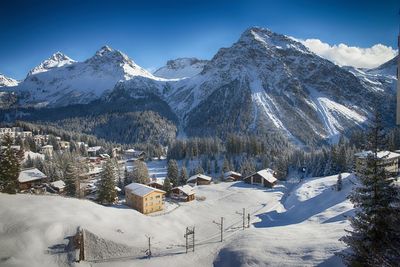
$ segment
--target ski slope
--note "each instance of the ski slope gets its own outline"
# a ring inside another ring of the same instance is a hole
[[[89,258],[85,262],[73,263],[79,266],[249,266],[267,265],[294,266],[312,266],[320,264],[323,266],[337,266],[338,260],[333,256],[335,252],[342,250],[344,245],[337,240],[344,234],[344,228],[348,227],[347,221],[343,215],[348,214],[352,208],[346,197],[352,186],[347,174],[343,174],[344,189],[340,192],[331,189],[336,181],[336,176],[309,179],[299,184],[283,183],[272,189],[267,189],[242,183],[223,183],[195,187],[196,196],[205,198],[187,203],[179,203],[179,207],[163,215],[145,216],[123,205],[105,207],[89,201],[55,196],[12,195],[0,194],[0,266],[69,266],[73,257],[66,250],[70,237],[76,233],[78,226],[88,231],[90,237],[85,249]],[[196,232],[196,249],[194,253],[185,254],[184,239],[185,228],[195,226]],[[250,228],[242,229],[242,215],[238,214],[244,207],[250,215],[251,222]],[[147,236],[151,236],[153,258],[145,260],[145,251],[147,247]],[[224,216],[224,242],[219,242],[220,237],[219,226],[212,221],[219,221]],[[329,265],[330,260],[337,264]]]

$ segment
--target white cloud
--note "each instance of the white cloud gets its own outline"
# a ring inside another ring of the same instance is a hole
[[[351,66],[359,68],[373,68],[378,66],[386,62],[391,59],[397,55],[397,50],[393,49],[392,47],[381,44],[377,44],[371,47],[367,48],[363,48],[351,46],[342,43],[338,45],[332,45],[332,46],[327,43],[322,42],[318,39],[307,39],[305,40],[298,40],[301,42],[313,52],[318,55],[331,61],[339,65],[344,66]]]

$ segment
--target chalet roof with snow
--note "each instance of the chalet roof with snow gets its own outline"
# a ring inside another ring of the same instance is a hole
[[[277,181],[277,179],[274,175],[274,171],[268,168],[266,169],[264,169],[257,172],[257,174],[258,174],[266,180],[271,183],[273,183]]]
[[[189,185],[182,185],[184,186],[174,187],[173,190],[177,190],[176,189],[182,192],[186,195],[188,196],[191,195],[195,194],[193,187],[192,187]]]
[[[87,150],[87,152],[96,152],[100,150],[101,149],[103,148],[100,146],[95,146],[93,147],[89,147]]]
[[[164,180],[156,179],[158,180],[153,180],[148,183],[147,184],[147,185],[156,184],[162,186],[163,186],[164,182]]]
[[[65,188],[65,182],[61,180],[56,180],[58,181],[51,182],[50,185],[51,186],[54,188],[61,190]]]
[[[389,151],[381,151],[377,152],[377,158],[380,159],[391,159],[400,158],[400,154],[398,153],[393,152]],[[356,153],[355,156],[361,159],[364,159],[368,157],[373,155],[373,152],[371,151],[361,151],[363,152]]]
[[[242,176],[240,173],[232,171],[229,171],[224,173],[224,177],[228,177],[233,175],[236,176]]]
[[[212,179],[212,178],[206,175],[202,174],[196,174],[198,175],[194,175],[190,177],[187,181],[188,182],[197,180],[198,178],[201,179],[208,181],[211,181]]]
[[[22,183],[34,181],[43,179],[47,178],[47,176],[39,170],[37,168],[33,168],[31,169],[27,169],[20,172],[18,179],[19,182]]]
[[[125,185],[125,190],[128,190],[133,194],[143,197],[150,193],[156,191],[154,192],[166,193],[165,191],[148,186],[143,184],[137,183],[132,183],[126,186]]]

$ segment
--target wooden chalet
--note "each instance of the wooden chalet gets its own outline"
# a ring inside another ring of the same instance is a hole
[[[147,185],[154,188],[162,190],[163,188],[163,182],[159,180],[154,180],[150,182]]]
[[[197,174],[192,176],[187,180],[187,184],[202,185],[209,185],[211,183],[212,179],[212,177],[202,174]]]
[[[58,181],[51,182],[50,185],[52,188],[53,189],[59,193],[60,193],[64,192],[65,186],[66,186],[64,181],[60,180],[56,180]]]
[[[243,179],[244,182],[250,184],[256,184],[271,188],[276,185],[277,181],[278,181],[273,170],[269,169],[264,169],[252,174],[248,176]]]
[[[145,185],[137,183],[132,183],[126,186],[125,185],[125,190],[126,204],[136,210],[144,214],[148,214],[154,212],[160,211],[164,209],[164,197],[166,193],[165,191],[158,189]]]
[[[242,180],[242,175],[239,173],[232,171],[227,171],[229,172],[225,172],[223,176],[224,176],[224,181],[237,181]]]
[[[41,185],[45,179],[47,179],[46,175],[36,168],[30,168],[21,171],[18,178],[19,186],[20,190],[27,190],[34,187],[34,186]]]
[[[193,189],[190,185],[185,185],[181,186],[172,188],[171,194],[171,198],[187,202],[191,201],[195,199],[195,193]]]

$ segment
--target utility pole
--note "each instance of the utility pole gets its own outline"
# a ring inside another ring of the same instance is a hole
[[[146,234],[146,236],[148,239],[148,249],[146,251],[146,255],[148,258],[149,259],[150,259],[152,255],[151,248],[151,236],[147,236]]]
[[[213,221],[213,223],[219,225],[220,227],[220,235],[221,239],[220,239],[221,241],[219,242],[223,242],[223,221],[224,219],[225,218],[221,217],[221,222],[219,223],[215,221]]]
[[[247,228],[251,227],[250,226],[250,213],[248,213],[248,221]]]
[[[195,227],[194,227],[191,229],[188,228],[190,227],[186,227],[186,232],[184,236],[186,240],[186,253],[188,253],[189,249],[192,249],[193,253],[195,250]]]
[[[236,212],[237,214],[242,215],[242,221],[243,231],[245,228],[245,216],[246,212],[245,214],[245,209],[244,207],[242,213],[238,212]]]

